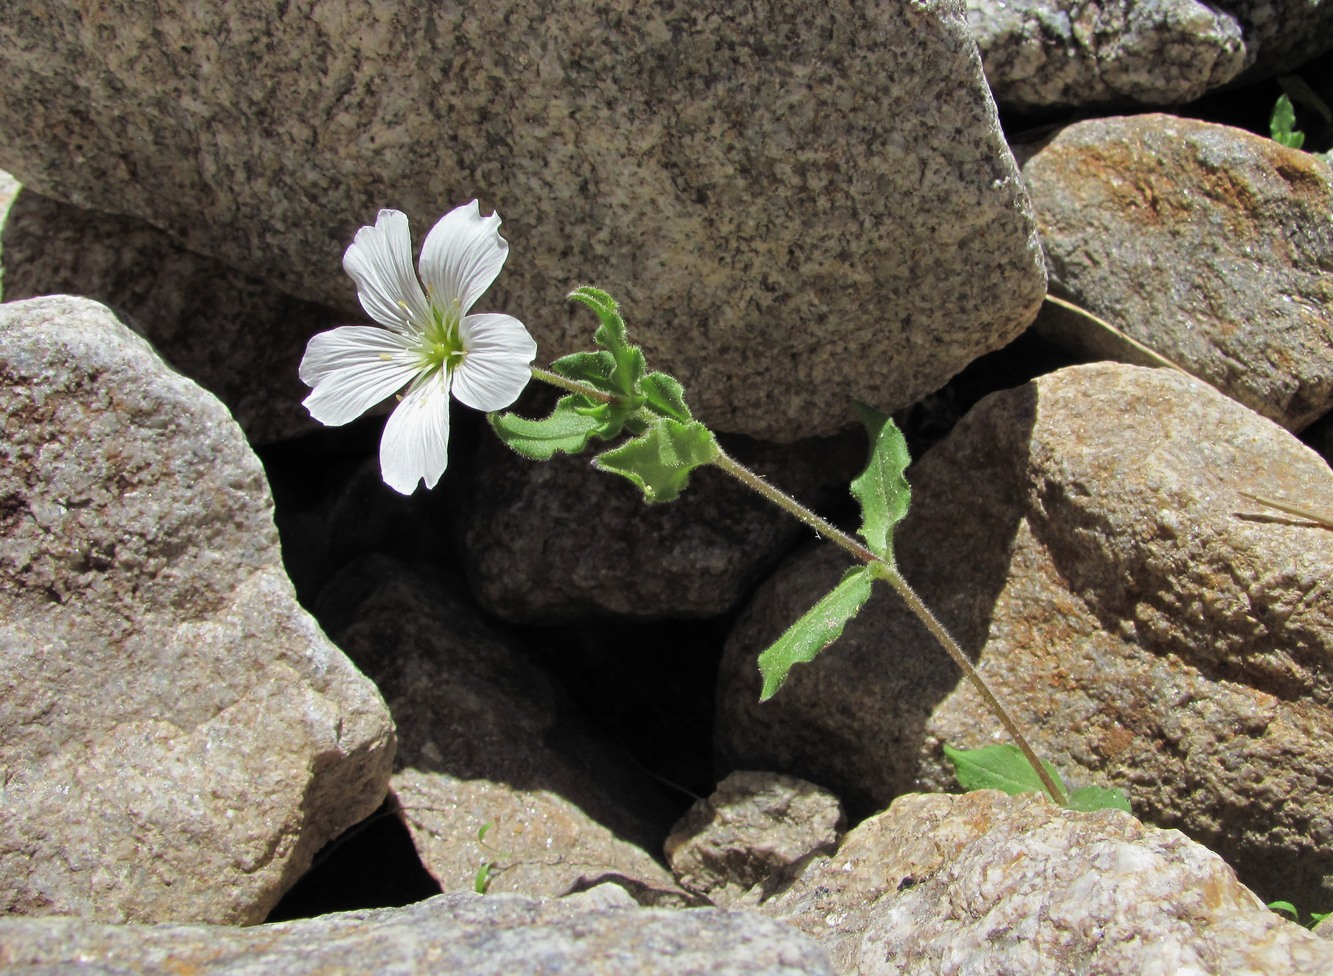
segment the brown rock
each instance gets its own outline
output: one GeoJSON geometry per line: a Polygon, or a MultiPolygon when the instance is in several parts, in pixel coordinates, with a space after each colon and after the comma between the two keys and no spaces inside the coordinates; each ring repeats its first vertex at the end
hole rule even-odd
{"type": "Polygon", "coordinates": [[[0,875],[7,914],[71,914],[97,920],[259,922],[327,841],[374,810],[383,799],[393,752],[392,727],[381,697],[297,604],[283,568],[263,470],[222,404],[164,365],[148,345],[95,302],[53,297],[0,306],[0,410],[6,434],[0,445],[0,767],[6,769],[0,815],[0,875]]]}

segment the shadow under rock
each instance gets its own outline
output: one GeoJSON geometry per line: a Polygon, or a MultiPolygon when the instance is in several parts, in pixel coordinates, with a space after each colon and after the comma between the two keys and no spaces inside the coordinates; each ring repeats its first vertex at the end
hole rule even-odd
{"type": "Polygon", "coordinates": [[[317,853],[311,866],[274,908],[266,919],[268,923],[315,917],[335,912],[403,906],[440,894],[441,887],[423,866],[407,829],[398,816],[394,800],[390,797],[372,814],[327,844],[317,853]]]}

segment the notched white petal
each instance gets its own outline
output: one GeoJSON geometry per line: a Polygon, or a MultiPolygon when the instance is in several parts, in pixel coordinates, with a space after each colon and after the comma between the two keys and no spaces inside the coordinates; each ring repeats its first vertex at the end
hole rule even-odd
{"type": "Polygon", "coordinates": [[[467,355],[455,370],[453,385],[453,395],[467,406],[484,411],[494,411],[510,406],[517,398],[531,378],[530,365],[536,356],[537,345],[521,322],[511,316],[493,313],[466,316],[461,325],[460,332],[467,355]]]}
{"type": "Polygon", "coordinates": [[[393,489],[403,494],[411,494],[422,480],[428,489],[437,484],[447,465],[447,451],[449,432],[449,386],[447,375],[441,370],[410,391],[389,417],[381,439],[380,456],[383,480],[393,489]]]}
{"type": "Polygon", "coordinates": [[[505,262],[508,252],[508,243],[498,234],[501,220],[497,212],[482,218],[478,203],[474,200],[453,210],[440,219],[427,236],[422,248],[420,265],[422,278],[436,303],[443,305],[457,301],[461,313],[466,313],[497,277],[505,262]]]}
{"type": "Polygon", "coordinates": [[[408,351],[399,335],[371,326],[345,326],[312,337],[300,366],[300,378],[315,389],[303,402],[314,418],[327,425],[345,424],[382,400],[404,387],[421,370],[417,358],[408,351]]]}
{"type": "Polygon", "coordinates": [[[400,331],[420,328],[409,323],[428,321],[429,312],[424,293],[413,269],[411,239],[407,216],[399,210],[380,210],[375,226],[362,226],[344,255],[343,267],[356,283],[360,302],[369,316],[381,325],[400,331]]]}

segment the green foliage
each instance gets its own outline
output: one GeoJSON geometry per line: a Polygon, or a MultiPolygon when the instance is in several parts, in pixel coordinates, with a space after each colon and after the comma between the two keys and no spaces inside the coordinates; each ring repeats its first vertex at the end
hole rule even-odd
{"type": "Polygon", "coordinates": [[[1302,923],[1300,912],[1291,902],[1278,900],[1267,904],[1268,908],[1272,911],[1290,916],[1291,920],[1308,928],[1313,929],[1322,921],[1330,916],[1333,912],[1325,913],[1312,912],[1306,922],[1302,923]]]}
{"type": "Polygon", "coordinates": [[[710,463],[718,457],[720,449],[711,431],[697,420],[684,423],[668,418],[659,418],[652,423],[645,433],[599,455],[593,462],[598,469],[624,476],[642,490],[646,501],[653,503],[674,501],[687,484],[692,471],[699,466],[710,463]]]}
{"type": "Polygon", "coordinates": [[[549,417],[535,421],[512,414],[491,414],[488,420],[503,443],[532,460],[548,460],[557,453],[577,454],[586,449],[592,440],[609,441],[624,433],[642,437],[661,417],[687,425],[693,417],[685,404],[681,384],[665,373],[646,373],[643,351],[628,342],[626,326],[616,302],[606,292],[590,287],[580,287],[568,297],[594,311],[600,322],[594,335],[597,351],[575,353],[556,360],[550,368],[556,375],[588,388],[586,392],[571,392],[558,401],[549,417]]]}
{"type": "Polygon", "coordinates": [[[488,420],[501,441],[525,457],[535,460],[548,460],[557,453],[577,454],[584,450],[592,437],[602,436],[606,423],[605,418],[598,415],[595,402],[586,397],[572,394],[560,399],[549,416],[541,420],[532,420],[509,413],[488,415],[488,420]]]}
{"type": "Polygon", "coordinates": [[[1294,131],[1295,121],[1295,113],[1293,104],[1288,95],[1284,93],[1277,100],[1270,119],[1270,132],[1272,139],[1282,145],[1292,148],[1298,149],[1303,146],[1305,139],[1304,132],[1294,131]]]}
{"type": "Polygon", "coordinates": [[[836,587],[795,623],[771,646],[761,654],[758,661],[763,681],[760,701],[766,701],[780,689],[793,665],[811,661],[824,649],[840,637],[847,622],[858,613],[870,596],[875,575],[867,565],[849,569],[836,587]]]}
{"type": "Polygon", "coordinates": [[[911,498],[911,489],[903,474],[911,460],[904,437],[890,418],[868,406],[858,403],[857,407],[871,441],[871,456],[867,468],[851,484],[851,492],[860,504],[862,519],[860,532],[871,552],[892,564],[892,532],[907,513],[911,498]]]}
{"type": "MultiPolygon", "coordinates": [[[[903,474],[910,461],[905,439],[889,417],[865,405],[856,404],[870,439],[870,458],[865,470],[851,483],[851,492],[860,504],[862,520],[860,532],[870,551],[892,565],[892,532],[906,514],[910,503],[910,488],[903,474]]],[[[809,662],[841,636],[846,623],[858,613],[868,599],[880,567],[867,565],[850,569],[837,586],[758,657],[763,680],[761,702],[769,699],[781,688],[793,664],[809,662]]]]}
{"type": "MultiPolygon", "coordinates": [[[[474,892],[478,894],[485,894],[489,886],[494,868],[494,861],[487,859],[481,863],[474,877],[474,892]]],[[[493,825],[491,821],[480,826],[476,836],[479,844],[489,850],[494,850],[485,841],[485,837],[493,825]]]]}
{"type": "MultiPolygon", "coordinates": [[[[960,786],[966,791],[982,789],[997,789],[1012,795],[1046,791],[1036,772],[1018,747],[1011,744],[999,744],[972,750],[957,749],[945,744],[942,751],[953,766],[960,786]]],[[[1129,800],[1121,790],[1093,786],[1068,791],[1070,809],[1086,812],[1102,809],[1115,809],[1130,812],[1129,800]]],[[[1060,779],[1052,764],[1043,760],[1043,765],[1053,778],[1060,779]]]]}

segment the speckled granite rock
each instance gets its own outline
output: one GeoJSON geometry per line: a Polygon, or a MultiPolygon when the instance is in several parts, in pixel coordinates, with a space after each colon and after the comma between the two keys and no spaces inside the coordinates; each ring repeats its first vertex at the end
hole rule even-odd
{"type": "Polygon", "coordinates": [[[409,212],[420,235],[444,210],[477,196],[501,212],[514,252],[490,299],[529,324],[546,358],[588,346],[592,319],[562,309],[563,295],[588,279],[617,295],[653,364],[683,380],[699,413],[717,428],[780,441],[833,432],[854,422],[853,397],[894,410],[937,388],[978,355],[1008,342],[1033,318],[1045,289],[1031,212],[1003,138],[961,6],[950,0],[881,4],[784,0],[749,9],[728,3],[571,5],[544,0],[512,0],[464,10],[418,0],[387,6],[367,0],[334,0],[313,13],[254,0],[208,5],[103,8],[92,17],[74,0],[15,0],[0,26],[0,53],[8,72],[0,98],[0,165],[45,194],[84,206],[141,216],[189,246],[297,294],[361,316],[338,259],[355,231],[385,205],[409,212]]]}
{"type": "Polygon", "coordinates": [[[1169,105],[1188,102],[1235,77],[1246,64],[1241,22],[1221,8],[1193,0],[1114,0],[1092,4],[1079,0],[966,0],[969,24],[978,43],[987,78],[1000,105],[1020,111],[1066,106],[1127,105],[1169,105]]]}
{"type": "Polygon", "coordinates": [[[290,297],[217,261],[187,251],[167,235],[138,218],[88,211],[26,190],[19,194],[3,223],[4,298],[9,301],[52,294],[73,294],[94,299],[127,316],[173,367],[205,387],[225,403],[252,443],[264,443],[312,429],[315,423],[300,403],[309,392],[296,374],[307,339],[334,323],[335,312],[290,297]]]}
{"type": "MultiPolygon", "coordinates": [[[[521,458],[491,437],[484,439],[470,468],[472,482],[462,536],[470,581],[479,600],[492,612],[510,621],[548,623],[596,617],[629,620],[712,617],[729,612],[786,551],[811,532],[797,521],[716,469],[697,471],[683,497],[670,504],[645,506],[641,492],[626,480],[591,468],[588,454],[538,463],[521,458]]],[[[843,436],[786,446],[728,440],[726,449],[784,489],[817,509],[849,497],[847,485],[865,463],[865,436],[855,430],[843,436]]]]}
{"type": "Polygon", "coordinates": [[[1038,796],[1010,797],[992,790],[960,795],[908,795],[849,833],[835,856],[814,861],[787,890],[761,905],[759,910],[801,928],[825,946],[839,971],[864,976],[958,972],[989,974],[1094,972],[1108,976],[1180,976],[1193,973],[1262,974],[1325,974],[1333,970],[1333,946],[1268,910],[1219,857],[1175,831],[1147,827],[1121,812],[1078,813],[1060,810],[1038,796]]]}
{"type": "Polygon", "coordinates": [[[1071,125],[1031,153],[1022,169],[1038,212],[1053,288],[1260,413],[1296,431],[1333,407],[1333,274],[1333,169],[1314,156],[1232,128],[1159,115],[1086,121],[1071,125]]]}
{"type": "Polygon", "coordinates": [[[6,771],[0,818],[0,874],[5,913],[70,914],[98,920],[260,922],[323,844],[379,806],[387,784],[394,738],[381,697],[298,606],[283,570],[263,470],[219,401],[165,366],[146,343],[93,301],[52,297],[0,306],[0,500],[0,764],[6,771]]]}
{"type": "Polygon", "coordinates": [[[617,889],[598,889],[569,899],[542,900],[503,895],[446,894],[402,908],[349,912],[249,929],[199,925],[121,926],[97,925],[66,919],[33,920],[0,918],[0,968],[7,972],[131,972],[145,976],[176,976],[184,971],[205,971],[222,976],[263,973],[273,976],[330,976],[347,973],[390,973],[412,976],[445,973],[504,976],[516,973],[565,972],[601,976],[685,976],[833,976],[826,955],[815,942],[791,928],[753,914],[709,909],[687,912],[632,907],[617,889]]]}
{"type": "Polygon", "coordinates": [[[685,888],[705,894],[714,904],[729,908],[746,891],[807,858],[835,850],[844,826],[844,815],[837,797],[811,783],[792,777],[756,771],[736,771],[724,778],[710,796],[695,803],[668,836],[664,848],[673,873],[685,888]]]}
{"type": "MultiPolygon", "coordinates": [[[[914,504],[895,545],[904,573],[954,634],[1035,741],[1036,749],[1072,779],[1125,786],[1138,815],[1161,826],[1176,826],[1223,856],[1263,896],[1319,906],[1333,894],[1333,749],[1327,736],[1333,717],[1327,662],[1333,651],[1333,601],[1326,598],[1333,562],[1326,531],[1267,513],[1239,491],[1310,500],[1333,495],[1333,471],[1288,432],[1175,371],[1098,364],[1064,370],[986,399],[912,469],[914,504]]],[[[994,742],[1001,730],[968,687],[944,681],[952,665],[891,593],[877,594],[841,643],[811,665],[801,666],[774,700],[758,706],[754,657],[768,639],[810,605],[812,594],[797,588],[786,600],[763,596],[729,643],[720,698],[719,747],[727,766],[776,768],[831,786],[848,801],[885,803],[911,783],[908,751],[922,756],[917,782],[932,789],[952,783],[938,750],[940,741],[968,747],[994,742]],[[903,677],[938,660],[932,683],[903,677]]],[[[808,573],[836,576],[839,562],[821,554],[809,557],[808,573]]]]}

